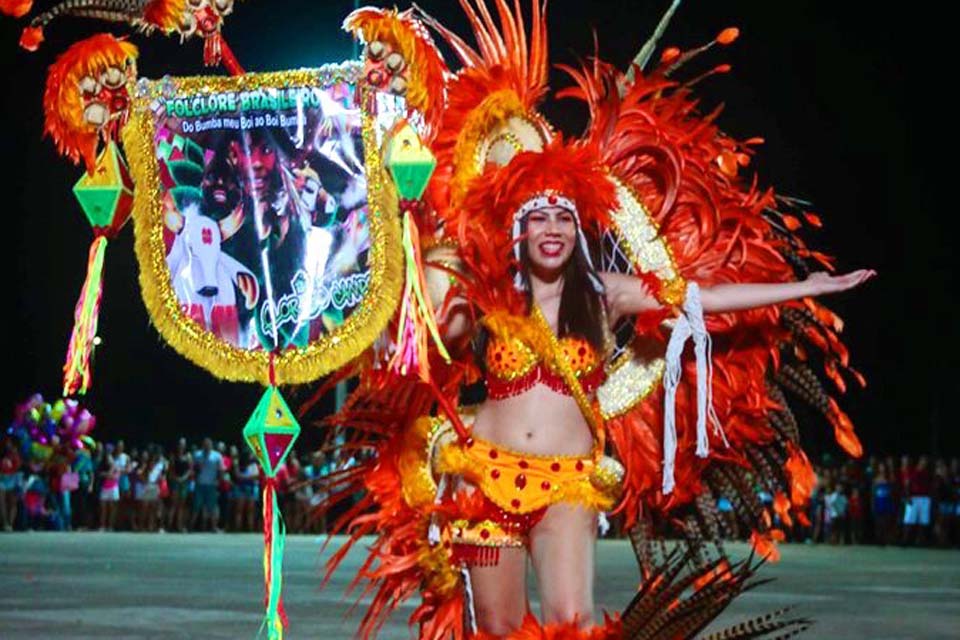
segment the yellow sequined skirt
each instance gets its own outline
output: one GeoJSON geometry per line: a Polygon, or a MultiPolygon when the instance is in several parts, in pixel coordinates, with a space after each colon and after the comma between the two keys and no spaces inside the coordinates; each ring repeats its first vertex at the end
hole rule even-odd
{"type": "Polygon", "coordinates": [[[449,521],[449,540],[455,549],[474,549],[471,563],[484,564],[483,550],[525,546],[530,529],[541,519],[549,506],[558,503],[573,503],[598,511],[610,510],[620,497],[623,467],[611,458],[594,453],[586,456],[566,455],[543,455],[514,451],[477,437],[461,442],[456,438],[448,421],[441,418],[424,416],[408,432],[400,467],[406,501],[412,506],[433,502],[438,492],[436,478],[446,474],[461,477],[478,489],[483,505],[478,514],[475,500],[469,516],[449,521]]]}

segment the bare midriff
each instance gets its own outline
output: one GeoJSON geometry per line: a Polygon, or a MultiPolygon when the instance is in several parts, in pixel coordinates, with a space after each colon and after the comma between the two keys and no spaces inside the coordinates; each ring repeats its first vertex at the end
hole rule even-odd
{"type": "Polygon", "coordinates": [[[477,437],[500,445],[509,450],[539,455],[570,455],[589,456],[593,450],[594,440],[591,430],[574,398],[557,392],[542,384],[537,384],[531,388],[517,395],[497,400],[487,400],[478,408],[473,425],[473,432],[477,437]]]}

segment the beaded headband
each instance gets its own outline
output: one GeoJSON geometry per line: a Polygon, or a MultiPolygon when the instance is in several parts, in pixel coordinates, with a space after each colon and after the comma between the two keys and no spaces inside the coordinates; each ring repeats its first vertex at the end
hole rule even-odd
{"type": "MultiPolygon", "coordinates": [[[[514,256],[519,264],[521,257],[520,243],[518,239],[521,234],[521,222],[531,212],[551,207],[558,207],[566,210],[572,214],[576,224],[579,248],[587,264],[587,275],[595,292],[601,294],[605,293],[605,289],[594,267],[586,237],[583,231],[578,211],[574,202],[553,190],[549,190],[538,194],[527,200],[513,215],[512,235],[514,256]]],[[[519,270],[514,277],[514,286],[521,291],[525,290],[525,284],[519,270]]]]}

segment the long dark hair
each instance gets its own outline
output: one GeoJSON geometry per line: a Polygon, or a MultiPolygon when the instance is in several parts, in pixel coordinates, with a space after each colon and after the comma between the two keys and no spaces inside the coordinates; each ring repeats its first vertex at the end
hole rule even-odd
{"type": "MultiPolygon", "coordinates": [[[[559,308],[557,329],[559,337],[575,335],[586,338],[598,352],[602,352],[604,347],[604,303],[600,294],[596,292],[587,275],[590,267],[576,239],[574,250],[563,271],[563,286],[559,308]]],[[[530,260],[526,242],[521,239],[520,254],[520,273],[529,306],[533,304],[530,276],[530,260]]],[[[526,220],[521,223],[522,239],[526,235],[526,220]]]]}
{"type": "MultiPolygon", "coordinates": [[[[587,275],[590,267],[577,240],[574,251],[564,267],[563,278],[563,286],[558,314],[558,337],[576,335],[585,338],[598,353],[603,353],[605,346],[605,327],[604,302],[600,294],[595,291],[587,275]]],[[[519,273],[527,299],[528,309],[533,303],[530,276],[530,261],[526,241],[526,218],[521,223],[519,273]]],[[[482,324],[472,344],[478,365],[483,373],[486,373],[485,352],[490,339],[489,332],[482,324]]]]}

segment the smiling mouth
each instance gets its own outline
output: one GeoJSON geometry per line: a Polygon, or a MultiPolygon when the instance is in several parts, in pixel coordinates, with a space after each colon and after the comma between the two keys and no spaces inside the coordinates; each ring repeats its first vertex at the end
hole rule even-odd
{"type": "Polygon", "coordinates": [[[226,202],[227,198],[226,191],[222,189],[216,189],[213,193],[213,197],[215,202],[222,204],[226,202]]]}
{"type": "Polygon", "coordinates": [[[557,257],[562,253],[565,245],[563,242],[547,241],[539,244],[538,247],[542,254],[548,257],[557,257]]]}

